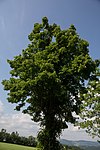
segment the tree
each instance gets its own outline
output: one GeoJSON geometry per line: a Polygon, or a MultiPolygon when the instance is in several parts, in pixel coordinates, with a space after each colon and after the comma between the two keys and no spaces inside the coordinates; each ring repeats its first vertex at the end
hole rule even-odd
{"type": "Polygon", "coordinates": [[[37,143],[35,138],[33,136],[29,136],[28,139],[28,146],[31,146],[36,147],[37,143]]]}
{"type": "Polygon", "coordinates": [[[21,139],[21,144],[25,146],[28,146],[28,138],[22,136],[21,139]]]}
{"type": "Polygon", "coordinates": [[[87,86],[87,90],[86,88],[87,92],[84,94],[83,94],[81,98],[83,99],[82,107],[80,116],[82,119],[83,120],[79,123],[82,128],[86,128],[86,131],[91,135],[94,137],[97,136],[100,138],[100,70],[98,67],[98,71],[97,69],[95,76],[99,78],[94,78],[96,79],[92,81],[90,80],[87,86]]]}
{"type": "Polygon", "coordinates": [[[15,56],[13,60],[8,60],[9,65],[12,69],[10,72],[11,76],[9,80],[3,80],[2,84],[4,85],[4,89],[9,91],[8,96],[8,101],[12,103],[17,103],[16,110],[20,110],[23,106],[23,113],[26,113],[32,116],[32,121],[39,122],[41,127],[41,131],[39,132],[38,137],[41,147],[41,149],[45,150],[49,149],[50,150],[60,150],[60,145],[57,139],[60,135],[63,129],[68,128],[68,122],[75,123],[76,118],[74,117],[73,112],[79,115],[81,102],[80,93],[85,93],[85,81],[89,79],[96,69],[97,65],[96,61],[93,61],[89,54],[88,46],[89,46],[88,42],[80,38],[76,31],[76,30],[73,24],[67,30],[61,30],[60,26],[54,24],[50,25],[47,18],[45,16],[42,20],[42,23],[38,23],[34,24],[34,29],[28,37],[31,42],[25,50],[22,50],[22,54],[15,56]]]}
{"type": "Polygon", "coordinates": [[[6,139],[6,129],[1,129],[0,134],[0,142],[4,142],[6,139]]]}
{"type": "Polygon", "coordinates": [[[20,137],[18,132],[16,131],[17,132],[13,132],[10,134],[11,142],[11,143],[18,144],[20,143],[20,137]]]}

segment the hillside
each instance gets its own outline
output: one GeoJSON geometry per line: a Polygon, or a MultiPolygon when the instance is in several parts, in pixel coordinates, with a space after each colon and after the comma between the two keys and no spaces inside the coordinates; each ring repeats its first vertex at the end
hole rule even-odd
{"type": "Polygon", "coordinates": [[[85,150],[100,150],[100,144],[98,142],[88,141],[82,141],[84,140],[77,141],[73,141],[62,139],[61,138],[60,142],[65,145],[72,146],[77,146],[85,150]]]}

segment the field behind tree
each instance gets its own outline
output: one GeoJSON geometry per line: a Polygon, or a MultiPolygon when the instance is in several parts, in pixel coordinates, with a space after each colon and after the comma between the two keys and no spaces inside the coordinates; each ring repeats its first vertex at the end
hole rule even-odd
{"type": "Polygon", "coordinates": [[[39,150],[39,149],[31,147],[24,146],[13,144],[4,143],[0,142],[0,150],[39,150]]]}

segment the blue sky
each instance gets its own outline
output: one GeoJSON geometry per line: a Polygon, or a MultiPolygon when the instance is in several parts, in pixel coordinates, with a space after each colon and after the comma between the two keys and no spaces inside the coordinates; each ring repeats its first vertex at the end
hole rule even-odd
{"type": "MultiPolygon", "coordinates": [[[[87,40],[90,44],[89,48],[91,57],[94,59],[100,58],[100,4],[100,0],[0,0],[0,82],[4,79],[8,79],[10,77],[9,73],[10,69],[9,65],[6,60],[9,59],[13,59],[13,57],[21,53],[22,49],[26,49],[28,42],[29,44],[28,36],[31,31],[32,31],[35,22],[41,22],[42,17],[47,16],[49,20],[50,24],[55,23],[60,25],[62,29],[69,28],[70,24],[74,24],[80,37],[87,40]]],[[[14,106],[14,105],[9,104],[6,99],[7,97],[7,92],[3,90],[3,86],[0,84],[0,128],[5,128],[10,132],[14,130],[18,131],[22,134],[27,135],[32,134],[32,130],[35,136],[39,128],[36,123],[32,122],[29,117],[30,116],[24,115],[13,110],[14,106]],[[29,131],[28,127],[30,127],[29,131]]],[[[95,140],[97,139],[92,139],[82,130],[78,130],[72,126],[71,125],[69,129],[64,131],[62,135],[63,138],[75,140],[81,139],[88,140],[95,140]]]]}

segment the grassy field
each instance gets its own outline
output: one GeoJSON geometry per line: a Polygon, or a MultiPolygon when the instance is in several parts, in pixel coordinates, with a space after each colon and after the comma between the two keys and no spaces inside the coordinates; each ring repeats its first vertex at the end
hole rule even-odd
{"type": "Polygon", "coordinates": [[[12,144],[4,143],[0,142],[0,150],[39,150],[37,148],[27,147],[28,146],[23,146],[12,144]]]}

